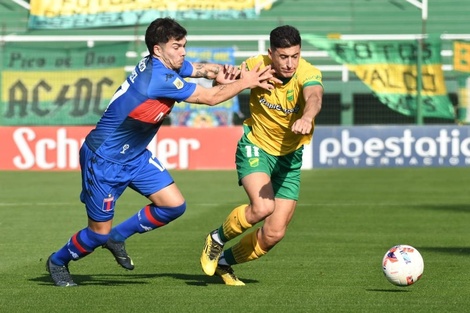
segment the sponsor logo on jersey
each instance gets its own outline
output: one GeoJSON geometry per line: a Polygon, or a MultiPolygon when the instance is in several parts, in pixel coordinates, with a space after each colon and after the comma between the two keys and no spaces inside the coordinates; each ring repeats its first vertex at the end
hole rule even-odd
{"type": "Polygon", "coordinates": [[[176,78],[173,82],[173,83],[177,89],[179,89],[183,88],[184,84],[179,78],[176,78]]]}
{"type": "Polygon", "coordinates": [[[293,101],[294,99],[294,90],[288,90],[286,94],[288,102],[289,101],[293,101]]]}
{"type": "Polygon", "coordinates": [[[273,104],[268,102],[265,98],[262,98],[259,100],[260,104],[261,104],[265,106],[269,109],[279,111],[285,112],[283,113],[287,114],[298,113],[300,110],[300,108],[298,104],[296,104],[296,106],[294,108],[288,109],[283,108],[280,104],[273,104]]]}
{"type": "Polygon", "coordinates": [[[128,145],[130,144],[125,144],[125,146],[124,144],[120,153],[123,154],[125,154],[126,150],[128,150],[130,146],[128,145]]]}

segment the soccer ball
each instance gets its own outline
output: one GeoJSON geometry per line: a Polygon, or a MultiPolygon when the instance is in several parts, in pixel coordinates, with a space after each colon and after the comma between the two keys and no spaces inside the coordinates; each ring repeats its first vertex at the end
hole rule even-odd
{"type": "Polygon", "coordinates": [[[383,272],[388,281],[397,286],[408,286],[413,284],[421,278],[424,268],[424,262],[422,256],[416,248],[408,245],[396,245],[388,250],[384,256],[382,262],[383,272]]]}

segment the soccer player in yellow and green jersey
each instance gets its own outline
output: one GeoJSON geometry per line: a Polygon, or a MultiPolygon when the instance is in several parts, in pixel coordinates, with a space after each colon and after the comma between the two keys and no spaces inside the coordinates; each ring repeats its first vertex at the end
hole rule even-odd
{"type": "Polygon", "coordinates": [[[275,75],[282,83],[273,82],[275,89],[268,91],[256,87],[250,91],[250,117],[244,121],[244,134],[238,142],[236,154],[236,162],[239,185],[243,186],[250,202],[234,208],[218,228],[207,235],[200,261],[204,272],[210,276],[215,274],[221,277],[226,285],[245,285],[234,273],[232,266],[260,258],[282,240],[294,213],[299,195],[303,148],[312,138],[315,118],[321,110],[323,91],[322,77],[320,71],[301,57],[301,37],[299,31],[294,27],[287,25],[275,28],[270,34],[270,47],[267,54],[249,58],[246,62],[247,68],[252,68],[261,63],[261,67],[269,66],[275,70],[275,75]],[[226,243],[245,232],[247,233],[235,244],[226,250],[222,249],[226,243]],[[245,231],[262,221],[262,226],[250,232],[245,231]]]}

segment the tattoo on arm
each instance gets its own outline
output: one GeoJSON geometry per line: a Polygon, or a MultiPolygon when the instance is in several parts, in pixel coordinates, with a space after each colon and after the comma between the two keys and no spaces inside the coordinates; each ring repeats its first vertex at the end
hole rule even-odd
{"type": "Polygon", "coordinates": [[[213,68],[212,71],[212,72],[216,75],[216,77],[219,72],[220,68],[217,66],[213,68]]]}
{"type": "Polygon", "coordinates": [[[195,62],[197,63],[193,63],[193,65],[196,70],[195,77],[202,77],[206,78],[211,79],[215,78],[218,74],[220,70],[219,66],[213,64],[201,63],[195,62]],[[214,65],[212,66],[209,69],[209,65],[214,65]]]}
{"type": "Polygon", "coordinates": [[[206,71],[208,70],[203,71],[199,70],[197,70],[195,75],[197,76],[195,77],[207,77],[208,72],[206,71]]]}

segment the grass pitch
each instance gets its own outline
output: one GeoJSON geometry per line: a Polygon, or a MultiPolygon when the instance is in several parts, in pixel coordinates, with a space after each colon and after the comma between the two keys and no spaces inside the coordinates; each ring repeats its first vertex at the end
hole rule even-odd
{"type": "MultiPolygon", "coordinates": [[[[247,201],[242,188],[237,186],[235,171],[176,171],[172,173],[187,200],[188,208],[181,218],[162,228],[148,233],[131,237],[128,241],[127,248],[136,265],[135,271],[125,271],[117,265],[109,251],[99,248],[91,255],[70,265],[70,270],[79,288],[55,288],[45,270],[45,262],[50,253],[61,247],[71,235],[86,226],[85,210],[79,201],[80,179],[78,172],[0,172],[0,312],[306,312],[466,312],[470,306],[468,294],[470,287],[470,197],[469,186],[470,168],[421,168],[416,169],[339,169],[303,171],[302,188],[298,207],[284,240],[266,256],[256,261],[234,267],[237,274],[247,285],[243,287],[226,287],[218,278],[205,276],[199,266],[199,258],[206,233],[219,225],[232,208],[247,201]],[[408,287],[397,287],[390,284],[381,273],[381,261],[385,251],[395,244],[409,244],[419,249],[425,261],[424,276],[416,284],[408,287]]],[[[146,200],[128,189],[117,203],[115,222],[122,221],[146,204],[146,200]]]]}

